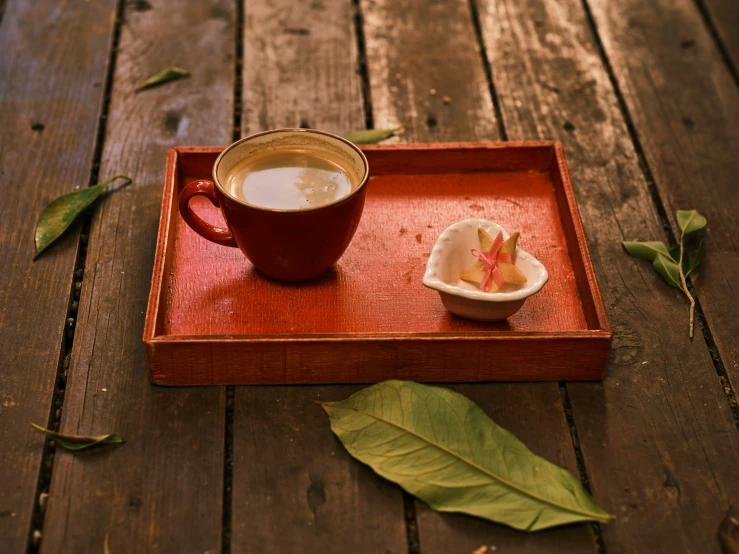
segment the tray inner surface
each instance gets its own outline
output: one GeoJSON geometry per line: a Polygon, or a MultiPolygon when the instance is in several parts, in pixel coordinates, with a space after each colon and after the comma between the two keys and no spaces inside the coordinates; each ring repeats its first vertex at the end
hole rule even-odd
{"type": "MultiPolygon", "coordinates": [[[[296,285],[277,282],[260,275],[237,249],[219,246],[200,237],[186,225],[173,205],[171,265],[164,283],[165,301],[157,323],[157,335],[240,336],[279,336],[437,334],[494,334],[498,333],[588,330],[580,301],[549,173],[536,171],[503,172],[418,174],[385,174],[371,178],[363,218],[350,247],[331,272],[310,282],[296,285]],[[452,316],[443,308],[437,292],[424,288],[421,282],[427,258],[439,234],[449,225],[465,218],[485,218],[499,223],[511,232],[521,230],[519,246],[533,254],[546,266],[551,276],[547,285],[507,322],[491,324],[469,321],[452,316]]],[[[194,209],[209,222],[222,225],[221,213],[203,198],[195,198],[194,209]]],[[[180,176],[178,190],[195,178],[209,178],[206,173],[180,176]]]]}

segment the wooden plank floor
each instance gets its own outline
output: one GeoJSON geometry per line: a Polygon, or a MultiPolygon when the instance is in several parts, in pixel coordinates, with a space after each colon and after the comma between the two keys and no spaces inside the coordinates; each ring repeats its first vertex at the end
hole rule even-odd
{"type": "Polygon", "coordinates": [[[739,269],[739,194],[736,182],[739,139],[739,13],[731,0],[560,0],[392,0],[95,0],[8,0],[0,4],[0,246],[4,272],[0,290],[0,553],[234,553],[331,552],[374,553],[569,552],[585,553],[720,552],[715,530],[729,505],[739,503],[738,300],[732,279],[739,269]],[[284,126],[311,127],[341,133],[358,128],[396,126],[409,118],[408,128],[393,142],[553,139],[563,142],[593,258],[615,336],[606,380],[599,383],[486,383],[455,386],[539,453],[577,474],[617,519],[609,525],[575,525],[528,535],[470,517],[436,513],[350,458],[329,431],[328,421],[313,401],[344,399],[359,386],[162,388],[149,385],[140,344],[156,237],[166,150],[172,145],[224,144],[258,130],[284,126]],[[696,207],[709,217],[707,266],[692,282],[700,305],[695,339],[687,338],[687,304],[643,263],[625,256],[619,243],[633,238],[669,240],[676,234],[674,209],[696,207]],[[130,173],[135,183],[106,199],[44,256],[32,263],[34,221],[51,197],[117,173],[130,173]],[[121,432],[127,444],[74,455],[54,450],[27,425],[32,421],[79,433],[121,432]],[[133,88],[147,76],[171,64],[189,69],[192,77],[138,95],[133,88]]]}
{"type": "Polygon", "coordinates": [[[73,277],[80,235],[78,223],[61,241],[58,246],[33,263],[33,235],[38,209],[60,194],[88,185],[95,174],[93,163],[106,72],[115,19],[115,1],[107,0],[91,3],[45,1],[31,2],[5,1],[0,30],[0,254],[3,273],[0,290],[0,453],[0,549],[10,552],[25,552],[37,503],[37,489],[41,480],[47,488],[54,451],[44,448],[44,436],[30,432],[30,423],[58,426],[55,399],[61,401],[62,384],[58,370],[71,345],[74,331],[73,284],[80,282],[73,277]]]}
{"type": "Polygon", "coordinates": [[[114,73],[100,171],[102,175],[129,174],[135,179],[131,186],[104,199],[92,220],[76,335],[69,375],[61,429],[76,434],[97,434],[115,428],[128,442],[119,448],[79,456],[57,453],[43,533],[42,552],[126,552],[133,544],[154,546],[162,552],[217,551],[221,542],[225,409],[225,391],[223,387],[168,389],[152,387],[146,382],[141,339],[155,247],[166,152],[170,144],[226,143],[231,139],[235,13],[230,1],[191,0],[184,10],[181,2],[158,3],[156,9],[142,11],[136,3],[126,5],[114,73]],[[135,94],[134,89],[147,76],[169,65],[187,66],[193,77],[168,86],[135,94]]]}

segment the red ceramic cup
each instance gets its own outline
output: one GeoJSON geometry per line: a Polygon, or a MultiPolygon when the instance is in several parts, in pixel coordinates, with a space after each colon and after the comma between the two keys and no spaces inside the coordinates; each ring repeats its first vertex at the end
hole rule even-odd
{"type": "Polygon", "coordinates": [[[258,270],[275,279],[294,282],[307,280],[323,274],[337,262],[348,246],[358,226],[364,206],[369,169],[366,157],[355,145],[338,136],[321,131],[302,129],[280,129],[255,134],[236,142],[225,149],[214,164],[212,181],[203,180],[189,183],[180,194],[178,210],[189,226],[204,238],[221,245],[239,248],[258,270]],[[320,150],[338,157],[359,176],[359,181],[350,194],[332,203],[312,208],[288,210],[266,208],[250,204],[231,195],[224,186],[228,172],[239,162],[250,156],[262,153],[266,150],[293,149],[302,147],[320,150]],[[197,195],[203,195],[221,210],[228,228],[218,228],[202,220],[190,208],[190,199],[197,195]]]}

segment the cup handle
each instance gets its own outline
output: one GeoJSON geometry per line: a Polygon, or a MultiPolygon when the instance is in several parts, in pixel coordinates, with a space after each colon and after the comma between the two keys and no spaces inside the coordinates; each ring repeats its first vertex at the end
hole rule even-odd
{"type": "Polygon", "coordinates": [[[179,210],[182,217],[189,226],[200,235],[206,239],[220,245],[234,247],[238,247],[229,229],[216,227],[204,221],[192,211],[189,204],[191,199],[197,195],[202,195],[208,198],[214,206],[220,207],[219,199],[216,193],[214,183],[207,180],[197,180],[189,183],[182,191],[179,198],[179,210]]]}

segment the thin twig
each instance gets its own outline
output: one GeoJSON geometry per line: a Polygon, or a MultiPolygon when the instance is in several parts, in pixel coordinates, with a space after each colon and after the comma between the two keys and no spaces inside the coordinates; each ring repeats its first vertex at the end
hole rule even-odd
{"type": "Polygon", "coordinates": [[[684,240],[685,232],[684,229],[681,233],[680,242],[680,258],[678,264],[678,269],[682,284],[682,290],[686,295],[690,302],[689,332],[690,339],[693,339],[694,319],[695,300],[688,289],[686,279],[683,268],[684,246],[684,240]]]}

